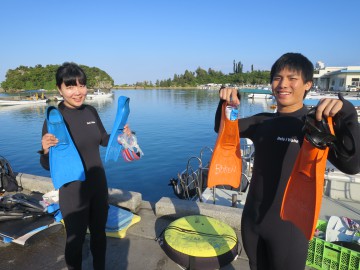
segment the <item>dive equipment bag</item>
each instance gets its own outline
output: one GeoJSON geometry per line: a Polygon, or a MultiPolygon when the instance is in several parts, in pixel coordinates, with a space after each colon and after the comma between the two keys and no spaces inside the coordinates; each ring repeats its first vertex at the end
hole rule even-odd
{"type": "Polygon", "coordinates": [[[18,183],[15,175],[10,164],[7,159],[2,156],[0,156],[0,191],[3,192],[15,192],[20,191],[23,189],[22,188],[18,183]]]}

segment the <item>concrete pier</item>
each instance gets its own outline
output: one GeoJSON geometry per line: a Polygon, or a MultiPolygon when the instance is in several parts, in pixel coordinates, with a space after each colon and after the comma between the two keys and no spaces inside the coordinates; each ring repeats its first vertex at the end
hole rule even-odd
{"type": "MultiPolygon", "coordinates": [[[[115,189],[109,189],[109,203],[129,209],[141,217],[141,221],[128,229],[125,239],[107,237],[107,254],[106,269],[113,270],[117,269],[142,270],[152,269],[161,270],[178,270],[182,268],[169,258],[155,239],[175,219],[182,216],[197,214],[205,214],[220,219],[228,221],[233,225],[240,241],[241,241],[239,226],[241,215],[241,209],[234,209],[230,211],[224,211],[227,207],[202,204],[170,198],[162,198],[156,203],[143,201],[140,193],[115,189]]],[[[12,243],[6,244],[0,244],[0,269],[15,270],[21,270],[25,269],[38,270],[50,269],[54,270],[67,269],[64,260],[65,232],[63,225],[58,225],[41,232],[30,238],[25,246],[12,243]]],[[[43,193],[53,190],[51,179],[32,175],[19,173],[17,177],[18,182],[22,184],[24,190],[43,193]]],[[[238,258],[228,265],[220,268],[224,270],[249,269],[247,258],[240,242],[238,258]]],[[[83,269],[92,269],[92,259],[90,249],[89,237],[87,235],[83,251],[83,269]]]]}
{"type": "MultiPolygon", "coordinates": [[[[210,216],[225,222],[234,228],[240,242],[238,258],[231,263],[221,268],[221,270],[233,270],[238,269],[249,270],[248,259],[242,248],[240,232],[240,225],[242,209],[195,202],[163,197],[157,202],[151,202],[143,201],[140,193],[115,189],[109,189],[109,203],[128,209],[141,217],[141,221],[128,229],[126,237],[121,239],[107,237],[107,252],[106,269],[111,270],[119,269],[140,270],[178,270],[182,268],[169,258],[155,239],[173,220],[184,216],[198,214],[210,216]]],[[[50,269],[55,270],[66,269],[64,258],[65,234],[64,226],[60,224],[43,231],[30,238],[25,246],[13,243],[5,244],[0,242],[0,269],[13,270],[21,270],[25,269],[38,270],[50,269]]],[[[338,200],[324,196],[320,219],[328,219],[331,215],[346,216],[360,222],[360,202],[338,200]]],[[[32,192],[46,193],[54,189],[50,178],[18,173],[17,180],[27,192],[32,192]]],[[[90,249],[89,239],[88,235],[84,243],[83,256],[83,270],[92,269],[92,259],[90,249]]]]}

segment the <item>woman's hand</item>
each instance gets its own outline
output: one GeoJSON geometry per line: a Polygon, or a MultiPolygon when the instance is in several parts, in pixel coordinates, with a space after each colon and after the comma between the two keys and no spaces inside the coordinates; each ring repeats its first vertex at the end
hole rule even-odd
{"type": "Polygon", "coordinates": [[[132,132],[128,124],[127,123],[124,127],[123,132],[124,133],[128,136],[129,136],[133,133],[132,132]]]}
{"type": "Polygon", "coordinates": [[[42,137],[42,147],[44,151],[44,154],[47,154],[49,152],[49,148],[56,145],[58,142],[58,140],[53,134],[47,133],[42,137]]]}
{"type": "Polygon", "coordinates": [[[219,93],[220,99],[226,100],[229,104],[230,105],[238,106],[240,103],[240,101],[238,97],[238,90],[235,88],[229,88],[223,87],[225,88],[221,88],[219,93]]]}

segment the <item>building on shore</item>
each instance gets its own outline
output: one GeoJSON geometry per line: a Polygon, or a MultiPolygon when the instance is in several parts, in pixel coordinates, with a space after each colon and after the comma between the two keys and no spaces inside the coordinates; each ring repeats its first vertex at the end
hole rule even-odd
{"type": "Polygon", "coordinates": [[[326,67],[324,63],[318,60],[315,67],[314,80],[314,88],[325,91],[337,91],[335,92],[344,91],[360,91],[360,66],[335,67],[326,67]]]}

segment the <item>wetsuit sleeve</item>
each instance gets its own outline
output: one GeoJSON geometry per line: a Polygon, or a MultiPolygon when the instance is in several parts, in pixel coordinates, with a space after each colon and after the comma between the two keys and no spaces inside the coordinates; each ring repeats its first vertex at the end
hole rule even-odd
{"type": "Polygon", "coordinates": [[[102,122],[98,114],[98,113],[95,108],[89,106],[89,109],[90,107],[93,114],[94,114],[97,119],[97,125],[101,135],[101,138],[100,145],[106,147],[108,145],[109,137],[110,139],[110,134],[108,134],[104,127],[102,122]]]}
{"type": "MultiPolygon", "coordinates": [[[[49,161],[49,153],[45,154],[40,154],[40,163],[42,167],[46,170],[50,170],[49,161]]],[[[43,125],[42,132],[42,136],[47,133],[47,127],[46,122],[45,120],[43,125]]]]}
{"type": "Polygon", "coordinates": [[[356,110],[352,104],[341,96],[338,97],[343,101],[343,106],[339,113],[334,117],[334,127],[335,135],[337,139],[335,143],[335,148],[330,148],[329,155],[329,161],[337,168],[341,171],[348,174],[356,174],[360,172],[360,127],[356,110]]]}
{"type": "Polygon", "coordinates": [[[220,100],[216,111],[215,116],[214,130],[217,134],[219,132],[221,117],[222,103],[223,105],[224,100],[220,100]]]}

